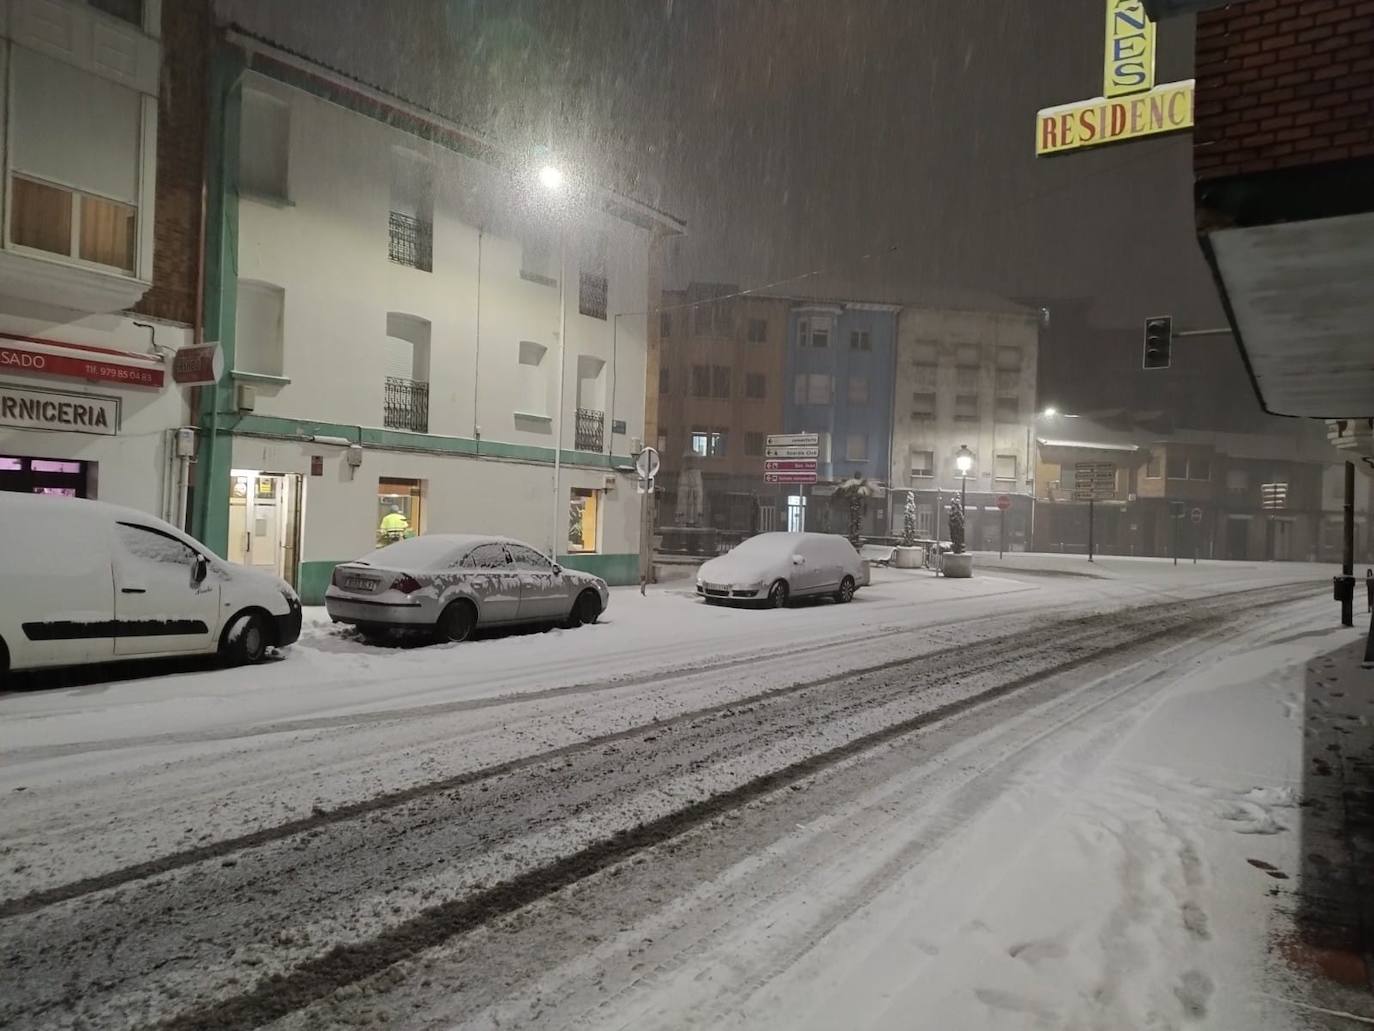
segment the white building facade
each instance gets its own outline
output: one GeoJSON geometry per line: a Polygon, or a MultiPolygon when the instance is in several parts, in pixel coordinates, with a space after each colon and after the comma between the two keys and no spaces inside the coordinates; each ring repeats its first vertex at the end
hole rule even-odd
{"type": "Polygon", "coordinates": [[[384,516],[400,514],[406,532],[489,532],[521,537],[567,564],[624,584],[639,579],[641,501],[630,468],[643,436],[648,255],[657,236],[682,231],[681,223],[645,207],[568,181],[553,189],[537,179],[538,160],[516,158],[450,122],[255,39],[233,34],[216,59],[217,135],[223,142],[210,238],[207,338],[218,337],[226,357],[226,375],[202,409],[195,530],[234,561],[275,570],[296,583],[307,603],[320,600],[333,567],[385,542],[384,516]]]}
{"type": "Polygon", "coordinates": [[[181,516],[191,438],[176,432],[189,417],[183,391],[173,386],[165,355],[191,340],[191,327],[129,313],[153,284],[162,12],[159,0],[93,4],[78,0],[5,0],[0,6],[0,159],[4,175],[0,208],[0,489],[88,497],[124,504],[177,520],[181,516]]]}
{"type": "Polygon", "coordinates": [[[1033,453],[1031,437],[1036,408],[1039,321],[1036,312],[1007,305],[1007,310],[987,311],[905,307],[898,316],[893,412],[891,485],[895,510],[900,513],[907,491],[916,493],[918,536],[941,539],[948,534],[946,510],[950,497],[966,491],[967,538],[970,548],[999,548],[1005,521],[1007,548],[1025,549],[1030,539],[1033,504],[1033,453]],[[973,456],[967,478],[960,475],[955,459],[965,447],[973,456]],[[1004,519],[996,502],[1004,495],[1011,502],[1004,519]]]}

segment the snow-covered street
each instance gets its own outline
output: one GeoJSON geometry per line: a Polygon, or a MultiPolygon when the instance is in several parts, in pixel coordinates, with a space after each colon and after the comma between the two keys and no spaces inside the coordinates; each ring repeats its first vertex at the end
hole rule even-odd
{"type": "MultiPolygon", "coordinates": [[[[173,672],[62,686],[36,681],[0,697],[0,942],[6,965],[0,1024],[11,1026],[323,1027],[344,1024],[488,1027],[1320,1028],[1361,1006],[1276,966],[1273,951],[1303,864],[1300,828],[1308,740],[1326,717],[1311,698],[1312,667],[1361,644],[1361,633],[1337,627],[1327,567],[1016,556],[983,556],[971,581],[883,569],[853,603],[756,612],[703,606],[685,580],[648,591],[616,590],[603,624],[578,630],[515,634],[450,646],[374,648],[310,611],[301,641],[269,667],[173,672]]],[[[1368,713],[1341,722],[1362,733],[1368,713]]]]}

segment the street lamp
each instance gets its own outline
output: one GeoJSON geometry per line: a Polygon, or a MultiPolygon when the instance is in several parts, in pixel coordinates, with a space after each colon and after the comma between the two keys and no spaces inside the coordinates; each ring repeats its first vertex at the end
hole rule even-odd
{"type": "MultiPolygon", "coordinates": [[[[558,388],[556,412],[557,426],[555,437],[550,560],[557,562],[560,524],[566,524],[568,510],[566,502],[561,502],[561,457],[564,439],[564,404],[566,357],[566,291],[565,228],[561,216],[558,220],[559,241],[558,302],[559,308],[558,331],[559,358],[558,367],[558,388]]],[[[538,175],[540,184],[549,192],[555,194],[560,193],[564,178],[562,171],[554,165],[546,164],[540,168],[538,175]]]]}
{"type": "Polygon", "coordinates": [[[1056,408],[1052,406],[1048,406],[1044,411],[1043,415],[1048,418],[1054,418],[1058,413],[1056,408]]]}
{"type": "Polygon", "coordinates": [[[540,169],[538,174],[541,185],[550,190],[557,190],[561,188],[564,179],[563,174],[560,169],[552,165],[545,165],[540,169]]]}
{"type": "Polygon", "coordinates": [[[955,459],[955,465],[961,477],[961,508],[965,508],[966,498],[966,487],[967,477],[974,463],[974,455],[966,445],[962,445],[955,459]]]}

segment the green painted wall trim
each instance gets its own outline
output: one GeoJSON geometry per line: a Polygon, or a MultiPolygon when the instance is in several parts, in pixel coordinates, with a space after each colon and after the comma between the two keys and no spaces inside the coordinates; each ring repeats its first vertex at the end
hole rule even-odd
{"type": "Polygon", "coordinates": [[[232,410],[238,258],[238,200],[237,189],[244,55],[239,50],[218,44],[212,53],[207,138],[207,203],[204,296],[204,340],[220,343],[225,371],[218,383],[199,389],[198,425],[200,432],[191,533],[219,556],[227,557],[230,479],[232,443],[220,413],[232,410]]]}
{"type": "Polygon", "coordinates": [[[339,563],[331,561],[310,561],[300,563],[297,580],[297,591],[304,605],[320,605],[324,603],[325,592],[330,584],[334,568],[339,563]]]}
{"type": "Polygon", "coordinates": [[[581,554],[559,555],[558,562],[567,568],[583,571],[600,577],[613,586],[622,585],[634,585],[639,583],[639,554],[581,554]]]}
{"type": "MultiPolygon", "coordinates": [[[[635,554],[579,554],[559,556],[558,560],[563,566],[599,576],[611,585],[633,585],[639,583],[639,556],[635,554]]],[[[335,561],[309,561],[300,563],[296,589],[305,605],[322,605],[336,565],[346,559],[335,561]]]]}
{"type": "MultiPolygon", "coordinates": [[[[341,438],[368,448],[516,460],[546,464],[553,464],[555,449],[453,436],[435,435],[254,414],[230,417],[221,427],[237,435],[301,441],[317,435],[341,438]]],[[[565,450],[561,458],[562,465],[601,468],[634,464],[631,457],[565,450]]],[[[226,470],[225,503],[227,507],[228,475],[226,470]]]]}

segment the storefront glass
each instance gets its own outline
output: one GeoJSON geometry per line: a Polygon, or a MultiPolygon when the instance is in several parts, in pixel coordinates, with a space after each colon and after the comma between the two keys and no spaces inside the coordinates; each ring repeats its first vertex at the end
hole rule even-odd
{"type": "Polygon", "coordinates": [[[568,552],[572,554],[596,552],[598,548],[598,512],[601,491],[575,487],[571,489],[569,519],[568,552]]]}
{"type": "Polygon", "coordinates": [[[378,504],[376,530],[376,543],[379,548],[397,540],[413,537],[423,532],[423,481],[393,478],[379,479],[378,488],[378,504]]]}
{"type": "Polygon", "coordinates": [[[0,455],[0,491],[30,493],[83,498],[88,497],[88,485],[91,481],[88,467],[94,464],[79,461],[0,455]]]}

